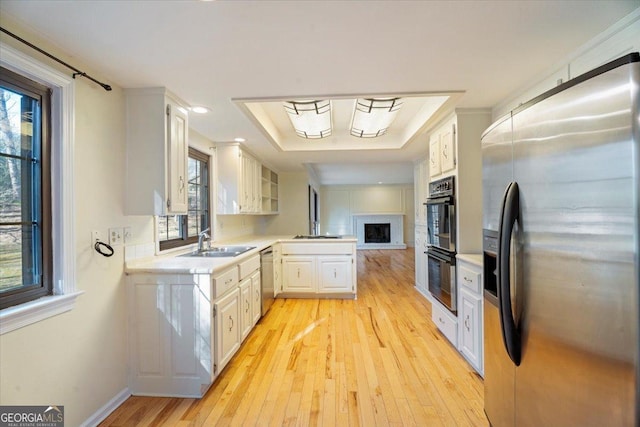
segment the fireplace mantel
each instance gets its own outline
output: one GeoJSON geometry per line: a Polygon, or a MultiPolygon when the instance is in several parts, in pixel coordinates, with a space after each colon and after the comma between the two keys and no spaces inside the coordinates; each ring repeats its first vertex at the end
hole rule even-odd
{"type": "Polygon", "coordinates": [[[357,249],[406,249],[406,244],[404,243],[403,220],[403,214],[388,213],[378,214],[367,213],[365,214],[352,214],[353,225],[353,229],[358,240],[357,245],[357,249]],[[365,243],[364,234],[364,224],[390,224],[390,233],[391,237],[389,243],[365,243]]]}

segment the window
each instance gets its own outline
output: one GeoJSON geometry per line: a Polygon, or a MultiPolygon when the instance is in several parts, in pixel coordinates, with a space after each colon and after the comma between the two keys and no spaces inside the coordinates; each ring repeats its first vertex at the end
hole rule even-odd
{"type": "Polygon", "coordinates": [[[161,250],[182,246],[189,244],[196,243],[200,232],[209,228],[210,220],[209,185],[209,156],[190,147],[188,163],[188,211],[187,215],[158,216],[158,234],[161,250]]]}
{"type": "Polygon", "coordinates": [[[50,90],[44,86],[3,68],[0,75],[0,309],[29,301],[52,293],[51,278],[51,263],[50,154],[49,128],[50,90]]]}
{"type": "MultiPolygon", "coordinates": [[[[49,274],[49,279],[43,278],[42,283],[48,284],[49,288],[42,297],[22,303],[15,301],[15,305],[0,309],[0,335],[63,313],[73,309],[77,298],[84,292],[77,290],[75,278],[76,252],[75,241],[74,192],[74,141],[75,81],[72,77],[46,65],[21,51],[0,42],[0,65],[2,78],[12,73],[50,89],[50,111],[44,116],[50,118],[49,125],[44,128],[48,135],[49,146],[42,152],[44,156],[49,156],[49,165],[40,158],[41,175],[48,178],[48,183],[40,179],[29,179],[21,174],[21,195],[23,190],[22,186],[40,182],[40,192],[46,197],[42,200],[30,200],[26,202],[20,196],[20,276],[25,266],[34,259],[30,255],[23,266],[23,250],[32,247],[34,236],[37,244],[38,233],[30,233],[30,239],[25,240],[22,231],[22,212],[34,212],[26,207],[41,203],[41,226],[37,227],[43,238],[41,243],[50,245],[49,250],[43,245],[41,264],[34,263],[41,270],[34,276],[49,274]]],[[[33,93],[38,91],[13,88],[3,85],[7,90],[34,98],[33,93]]],[[[4,149],[2,159],[6,166],[11,161],[22,164],[22,160],[13,157],[4,149]]],[[[25,122],[25,127],[33,126],[33,117],[25,122]]],[[[45,103],[41,103],[39,108],[44,109],[45,103]]],[[[4,227],[16,227],[6,223],[4,227]]],[[[31,163],[28,168],[20,171],[31,170],[31,163]]],[[[22,141],[19,149],[22,153],[22,141]]]]}

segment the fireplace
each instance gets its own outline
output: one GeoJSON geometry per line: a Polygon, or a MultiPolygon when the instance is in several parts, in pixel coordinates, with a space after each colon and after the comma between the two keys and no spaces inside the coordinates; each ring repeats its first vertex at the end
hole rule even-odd
{"type": "Polygon", "coordinates": [[[364,223],[364,243],[391,243],[391,223],[364,223]]]}
{"type": "Polygon", "coordinates": [[[370,214],[356,214],[352,215],[354,233],[357,238],[357,249],[406,249],[406,244],[404,243],[403,214],[370,214]]]}

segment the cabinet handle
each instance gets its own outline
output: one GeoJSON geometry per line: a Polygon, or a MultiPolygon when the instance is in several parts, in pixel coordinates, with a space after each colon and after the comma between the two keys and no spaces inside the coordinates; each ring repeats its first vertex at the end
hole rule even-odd
{"type": "Polygon", "coordinates": [[[234,324],[233,318],[230,315],[229,318],[230,324],[229,328],[229,332],[231,332],[233,328],[234,324]]]}
{"type": "Polygon", "coordinates": [[[445,159],[449,158],[448,157],[446,150],[446,145],[444,150],[443,148],[442,154],[445,159]]]}
{"type": "Polygon", "coordinates": [[[463,278],[466,282],[471,283],[474,281],[470,279],[469,279],[465,276],[463,278]]]}
{"type": "Polygon", "coordinates": [[[245,301],[246,307],[245,312],[247,313],[249,312],[250,304],[249,300],[247,298],[245,301]]]}
{"type": "Polygon", "coordinates": [[[438,318],[440,323],[444,325],[445,322],[443,321],[441,317],[438,318]]]}
{"type": "Polygon", "coordinates": [[[337,278],[337,273],[335,268],[334,271],[334,278],[337,278]]]}
{"type": "Polygon", "coordinates": [[[297,278],[300,278],[300,269],[298,269],[297,272],[297,278]]]}
{"type": "Polygon", "coordinates": [[[182,176],[179,177],[180,182],[180,186],[179,191],[181,194],[184,190],[185,185],[184,184],[184,177],[182,176]]]}
{"type": "Polygon", "coordinates": [[[469,320],[469,315],[467,315],[465,319],[464,324],[467,330],[470,331],[469,320]]]}

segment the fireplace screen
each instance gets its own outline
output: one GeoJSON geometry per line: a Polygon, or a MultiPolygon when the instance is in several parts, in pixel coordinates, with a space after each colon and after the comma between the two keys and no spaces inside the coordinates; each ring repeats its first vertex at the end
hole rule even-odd
{"type": "Polygon", "coordinates": [[[390,223],[378,223],[374,224],[364,224],[364,243],[390,243],[390,223]]]}

